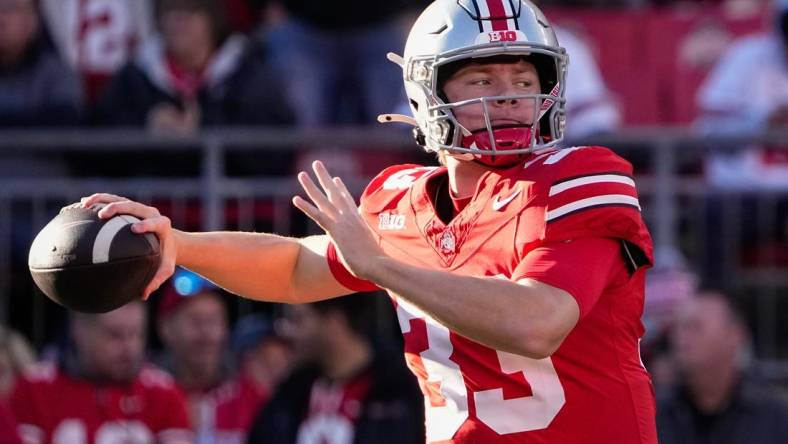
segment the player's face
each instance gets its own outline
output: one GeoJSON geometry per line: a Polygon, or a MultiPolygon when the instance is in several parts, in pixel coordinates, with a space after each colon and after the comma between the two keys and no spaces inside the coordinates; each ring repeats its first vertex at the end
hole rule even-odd
{"type": "Polygon", "coordinates": [[[131,380],[135,377],[144,356],[147,319],[145,308],[143,304],[134,302],[108,313],[89,317],[78,320],[75,326],[75,340],[81,363],[86,370],[98,378],[118,382],[131,380]]]}
{"type": "Polygon", "coordinates": [[[228,326],[226,312],[223,302],[219,297],[212,295],[200,295],[180,306],[170,320],[168,345],[175,356],[183,365],[193,368],[215,368],[220,364],[228,333],[228,326]]]}
{"type": "MultiPolygon", "coordinates": [[[[454,102],[483,97],[530,94],[539,94],[541,90],[538,74],[534,65],[523,60],[512,63],[469,64],[458,71],[447,80],[443,88],[444,93],[450,102],[454,102]]],[[[495,101],[488,104],[488,110],[493,127],[503,125],[529,125],[533,123],[537,108],[535,99],[512,99],[495,101]]],[[[486,128],[482,103],[454,108],[453,112],[460,124],[468,130],[473,131],[486,128]]]]}

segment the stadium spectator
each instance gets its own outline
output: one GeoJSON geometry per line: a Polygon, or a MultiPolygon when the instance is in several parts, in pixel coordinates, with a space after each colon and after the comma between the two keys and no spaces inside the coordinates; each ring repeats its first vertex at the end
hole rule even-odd
{"type": "MultiPolygon", "coordinates": [[[[788,130],[788,0],[773,0],[773,12],[770,19],[774,21],[768,32],[759,35],[742,37],[734,42],[710,74],[698,93],[697,100],[702,114],[697,122],[697,128],[703,134],[718,135],[759,135],[767,131],[788,130]]],[[[709,181],[712,185],[723,188],[788,188],[788,151],[774,146],[752,146],[734,153],[712,153],[707,160],[706,173],[709,181]]]]}
{"type": "Polygon", "coordinates": [[[399,357],[374,344],[370,337],[375,299],[367,295],[355,295],[311,304],[286,306],[283,333],[291,338],[300,366],[285,380],[256,420],[249,435],[248,444],[293,444],[329,442],[335,444],[415,444],[424,442],[422,401],[419,389],[399,357]]]}
{"type": "Polygon", "coordinates": [[[276,335],[268,322],[257,315],[249,315],[238,321],[232,336],[232,345],[240,364],[237,374],[213,391],[215,415],[213,436],[206,434],[201,438],[207,443],[220,442],[225,444],[244,443],[256,413],[266,404],[277,385],[289,370],[290,358],[289,345],[284,342],[280,336],[276,335]]]}
{"type": "Polygon", "coordinates": [[[570,55],[570,62],[568,67],[566,95],[567,103],[567,121],[572,123],[567,125],[566,136],[569,140],[576,140],[596,134],[611,132],[619,128],[621,122],[621,117],[617,102],[612,92],[607,89],[594,57],[593,52],[582,38],[572,31],[557,25],[555,30],[558,41],[570,55]]]}
{"type": "Polygon", "coordinates": [[[394,0],[376,3],[373,8],[366,0],[331,2],[319,0],[300,1],[286,0],[257,0],[258,5],[269,15],[263,37],[271,63],[287,80],[286,88],[289,102],[297,114],[298,123],[306,126],[348,124],[372,124],[378,114],[393,112],[403,96],[401,73],[384,57],[387,52],[396,51],[404,36],[402,23],[412,6],[427,3],[419,0],[394,0]]]}
{"type": "Polygon", "coordinates": [[[217,423],[217,398],[222,394],[222,386],[232,379],[232,366],[229,353],[225,352],[228,344],[229,326],[225,304],[217,290],[198,277],[185,273],[181,273],[173,279],[173,287],[168,287],[163,294],[158,308],[157,321],[159,335],[165,347],[165,354],[158,363],[173,375],[178,386],[186,398],[197,443],[218,442],[221,425],[217,423]],[[195,286],[184,288],[183,279],[190,279],[195,286]]]}
{"type": "Polygon", "coordinates": [[[0,324],[0,402],[8,399],[14,386],[15,380],[35,363],[35,353],[25,338],[15,331],[0,324]]]}
{"type": "Polygon", "coordinates": [[[269,391],[290,372],[292,357],[292,345],[274,329],[268,318],[260,314],[251,314],[239,319],[234,326],[231,340],[234,350],[239,357],[241,369],[247,369],[252,377],[258,380],[258,384],[262,387],[267,386],[269,391]]]}
{"type": "Polygon", "coordinates": [[[0,0],[0,127],[59,126],[79,123],[81,106],[81,88],[77,75],[64,64],[55,53],[46,49],[40,29],[37,7],[34,0],[0,0]]]}
{"type": "Polygon", "coordinates": [[[180,134],[191,134],[203,125],[220,125],[287,124],[292,121],[292,115],[280,95],[281,88],[277,87],[279,79],[273,76],[254,51],[245,37],[237,34],[227,35],[222,6],[218,0],[162,0],[158,3],[157,14],[160,37],[144,42],[132,60],[117,73],[99,100],[96,110],[96,120],[102,124],[146,127],[153,131],[180,134]]]}
{"type": "Polygon", "coordinates": [[[26,444],[60,443],[79,444],[107,444],[121,442],[172,444],[190,444],[192,440],[185,403],[170,377],[161,371],[144,364],[145,339],[147,312],[143,302],[133,302],[111,312],[103,314],[73,314],[71,328],[73,348],[61,355],[57,363],[49,362],[39,364],[18,381],[10,401],[11,408],[19,423],[20,434],[26,444]]]}
{"type": "Polygon", "coordinates": [[[682,304],[672,335],[672,346],[680,376],[678,383],[660,395],[658,409],[658,430],[660,444],[745,444],[758,444],[783,443],[788,435],[788,405],[772,391],[762,387],[748,374],[749,352],[748,346],[749,336],[745,321],[727,296],[719,292],[703,291],[682,304]]]}
{"type": "Polygon", "coordinates": [[[285,365],[271,331],[260,325],[252,325],[249,317],[242,323],[234,344],[241,360],[241,370],[236,374],[228,348],[230,336],[226,306],[218,290],[200,277],[185,270],[180,270],[162,296],[158,313],[158,331],[167,351],[160,364],[170,371],[187,400],[197,444],[237,444],[245,441],[247,431],[256,412],[267,400],[285,365]],[[271,362],[259,362],[269,358],[271,362]]]}
{"type": "Polygon", "coordinates": [[[643,321],[646,327],[646,334],[641,341],[641,352],[643,360],[651,375],[654,387],[658,390],[671,385],[675,380],[676,369],[674,359],[670,350],[669,332],[683,304],[696,294],[700,278],[689,269],[685,258],[678,249],[670,247],[655,248],[655,267],[647,272],[643,321]]]}
{"type": "Polygon", "coordinates": [[[55,46],[62,58],[77,72],[82,76],[82,82],[88,103],[93,103],[99,95],[112,75],[125,64],[137,46],[153,34],[153,15],[151,11],[151,0],[39,0],[44,21],[55,46]]]}

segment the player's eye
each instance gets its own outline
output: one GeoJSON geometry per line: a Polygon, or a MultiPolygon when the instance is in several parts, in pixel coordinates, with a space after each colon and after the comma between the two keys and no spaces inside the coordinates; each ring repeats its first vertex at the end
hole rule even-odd
{"type": "Polygon", "coordinates": [[[482,86],[489,85],[492,83],[489,79],[485,78],[480,78],[476,77],[478,78],[473,78],[469,79],[468,84],[471,85],[475,85],[482,86]]]}

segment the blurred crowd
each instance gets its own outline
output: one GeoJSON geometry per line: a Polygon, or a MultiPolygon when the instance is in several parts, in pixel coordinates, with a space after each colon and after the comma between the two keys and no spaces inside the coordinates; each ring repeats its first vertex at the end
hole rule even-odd
{"type": "MultiPolygon", "coordinates": [[[[190,135],[205,127],[254,125],[300,127],[373,124],[380,113],[409,112],[398,67],[386,60],[386,52],[400,53],[409,26],[428,0],[392,0],[371,8],[362,0],[340,2],[264,0],[0,0],[0,128],[61,127],[65,126],[145,128],[159,134],[190,135]]],[[[788,123],[788,77],[786,15],[788,0],[694,0],[663,2],[640,0],[538,1],[556,25],[559,41],[567,50],[571,59],[567,83],[568,139],[577,140],[630,125],[691,124],[699,135],[757,134],[765,130],[785,128],[788,123]],[[614,8],[577,10],[577,6],[614,8]]],[[[753,146],[734,155],[711,156],[704,168],[712,184],[730,187],[786,187],[786,152],[773,146],[753,146]]]]}
{"type": "MultiPolygon", "coordinates": [[[[224,293],[198,278],[182,272],[151,304],[134,303],[106,315],[70,315],[67,341],[36,354],[21,335],[5,327],[0,330],[0,443],[115,443],[119,436],[132,442],[191,443],[423,443],[423,402],[414,378],[405,371],[399,344],[370,321],[378,318],[376,297],[363,294],[304,306],[288,306],[236,318],[229,314],[224,293]]],[[[426,0],[393,0],[371,4],[367,1],[207,0],[0,0],[0,128],[63,127],[134,127],[169,135],[192,135],[204,127],[261,125],[308,127],[373,123],[378,114],[397,111],[409,114],[399,69],[384,58],[387,52],[401,52],[407,30],[426,0]]],[[[750,318],[739,307],[743,296],[708,286],[677,251],[660,251],[648,282],[644,320],[643,359],[654,380],[659,402],[658,426],[661,443],[778,443],[788,436],[786,397],[770,389],[754,366],[750,318]]],[[[693,68],[672,67],[675,77],[655,79],[673,85],[678,105],[692,107],[685,120],[701,136],[751,135],[788,129],[788,0],[657,0],[555,0],[539,2],[547,11],[579,6],[630,8],[721,8],[736,15],[761,10],[759,33],[736,36],[712,17],[694,24],[678,52],[693,68]]],[[[570,55],[567,95],[570,140],[617,131],[644,110],[625,106],[613,90],[623,86],[637,90],[649,80],[631,76],[630,85],[611,84],[604,61],[617,60],[610,48],[631,43],[594,40],[599,28],[589,29],[559,18],[556,34],[570,55]]],[[[727,189],[788,189],[788,152],[780,143],[750,144],[743,150],[709,155],[703,168],[710,185],[727,189]]],[[[720,215],[709,214],[709,257],[719,257],[714,222],[720,215]]],[[[788,228],[788,200],[775,203],[783,225],[788,228]]],[[[666,97],[643,97],[647,106],[666,97]]],[[[788,243],[787,228],[776,239],[788,243]]]]}
{"type": "Polygon", "coordinates": [[[153,311],[140,300],[105,314],[70,313],[65,342],[48,347],[38,359],[24,339],[8,329],[0,331],[0,443],[87,443],[106,444],[119,442],[176,444],[293,443],[420,443],[424,435],[423,400],[417,383],[406,368],[396,336],[381,334],[376,322],[376,295],[360,294],[313,304],[281,307],[277,315],[256,311],[230,321],[226,294],[198,276],[181,269],[157,298],[153,311]],[[158,339],[159,347],[153,347],[149,332],[158,339]]]}
{"type": "MultiPolygon", "coordinates": [[[[398,337],[380,326],[379,302],[386,299],[376,293],[363,293],[310,304],[274,306],[277,310],[252,312],[231,321],[224,292],[191,272],[181,269],[150,303],[134,302],[106,314],[70,313],[67,340],[46,349],[38,358],[22,336],[4,327],[0,332],[0,443],[133,443],[196,444],[424,443],[423,399],[418,384],[405,366],[398,337]]],[[[648,332],[641,345],[644,364],[651,372],[658,401],[658,431],[661,443],[780,444],[788,434],[788,393],[776,389],[755,367],[749,323],[738,296],[702,284],[676,251],[659,251],[661,264],[649,272],[644,319],[648,332]]]]}

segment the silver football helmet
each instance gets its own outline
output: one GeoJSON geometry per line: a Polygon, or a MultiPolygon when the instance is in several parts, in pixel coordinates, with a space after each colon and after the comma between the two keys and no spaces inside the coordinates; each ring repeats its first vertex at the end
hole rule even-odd
{"type": "Polygon", "coordinates": [[[409,122],[418,128],[414,130],[418,142],[428,151],[472,154],[477,161],[490,166],[509,166],[526,154],[559,144],[563,138],[565,122],[565,82],[568,60],[565,50],[559,46],[553,29],[541,11],[527,0],[436,0],[422,13],[413,26],[408,37],[403,58],[391,53],[388,58],[402,67],[406,92],[414,118],[394,115],[379,116],[380,122],[393,121],[409,122]],[[541,94],[484,97],[450,103],[441,90],[447,72],[454,72],[458,65],[474,60],[502,56],[522,57],[536,66],[542,89],[541,94]],[[502,100],[512,101],[520,100],[534,107],[534,120],[527,125],[496,127],[491,124],[488,105],[502,100]],[[487,128],[465,128],[458,122],[453,111],[459,107],[481,103],[487,128]]]}

